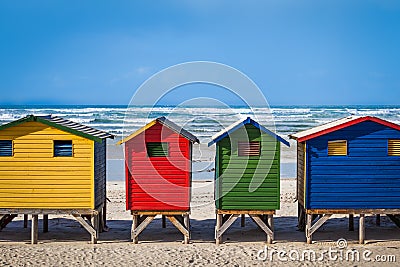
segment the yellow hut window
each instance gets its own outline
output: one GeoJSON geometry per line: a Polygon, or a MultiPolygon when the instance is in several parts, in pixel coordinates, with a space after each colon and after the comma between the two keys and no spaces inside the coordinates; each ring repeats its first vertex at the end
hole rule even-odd
{"type": "Polygon", "coordinates": [[[252,141],[254,142],[238,142],[238,156],[259,156],[260,154],[260,142],[255,141],[257,142],[252,141]]]}
{"type": "Polygon", "coordinates": [[[5,157],[9,157],[13,156],[13,147],[12,140],[0,140],[0,156],[5,157]]]}
{"type": "Polygon", "coordinates": [[[400,139],[391,139],[393,140],[388,140],[388,155],[391,156],[400,156],[400,139]]]}
{"type": "Polygon", "coordinates": [[[347,141],[345,140],[337,140],[333,141],[328,141],[328,155],[331,156],[346,156],[347,154],[347,141]]]}
{"type": "Polygon", "coordinates": [[[54,157],[71,157],[73,156],[72,145],[72,140],[55,140],[54,143],[54,157]]]}

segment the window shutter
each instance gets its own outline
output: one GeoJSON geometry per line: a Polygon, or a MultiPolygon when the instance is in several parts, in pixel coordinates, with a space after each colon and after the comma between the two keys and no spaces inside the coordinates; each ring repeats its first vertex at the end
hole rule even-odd
{"type": "Polygon", "coordinates": [[[169,155],[169,151],[168,143],[166,142],[147,142],[146,145],[147,153],[149,157],[166,157],[169,155]]]}
{"type": "Polygon", "coordinates": [[[0,140],[0,156],[12,156],[13,154],[12,144],[12,140],[0,140]]]}
{"type": "Polygon", "coordinates": [[[260,142],[238,142],[238,156],[259,156],[260,154],[260,142]]]}
{"type": "Polygon", "coordinates": [[[388,140],[388,155],[391,156],[400,156],[400,139],[391,139],[393,140],[388,140]]]}
{"type": "Polygon", "coordinates": [[[72,141],[70,140],[65,141],[63,140],[55,140],[54,143],[54,157],[72,157],[72,141]]]}
{"type": "Polygon", "coordinates": [[[347,154],[347,141],[345,140],[339,140],[335,141],[328,141],[328,155],[331,156],[346,156],[347,154]]]}

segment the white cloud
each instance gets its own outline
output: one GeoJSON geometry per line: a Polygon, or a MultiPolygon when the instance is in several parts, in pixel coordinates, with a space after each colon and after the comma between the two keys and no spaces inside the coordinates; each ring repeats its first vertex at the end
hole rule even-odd
{"type": "Polygon", "coordinates": [[[143,66],[141,67],[136,68],[136,72],[139,74],[145,74],[149,73],[150,69],[150,67],[143,66]]]}

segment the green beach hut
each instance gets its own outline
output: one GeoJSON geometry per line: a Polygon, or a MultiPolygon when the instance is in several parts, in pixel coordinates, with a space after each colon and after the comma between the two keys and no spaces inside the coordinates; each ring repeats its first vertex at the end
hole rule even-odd
{"type": "Polygon", "coordinates": [[[288,142],[252,119],[248,117],[235,123],[213,136],[208,146],[216,144],[215,171],[215,201],[217,217],[216,234],[215,238],[218,245],[221,242],[223,234],[240,215],[242,219],[242,226],[244,226],[244,219],[246,214],[250,216],[265,232],[269,243],[273,241],[273,215],[280,207],[280,143],[290,146],[288,142]]]}

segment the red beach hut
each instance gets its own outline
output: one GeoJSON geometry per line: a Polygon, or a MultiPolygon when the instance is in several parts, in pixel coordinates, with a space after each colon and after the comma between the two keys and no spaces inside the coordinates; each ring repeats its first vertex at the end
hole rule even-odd
{"type": "Polygon", "coordinates": [[[199,141],[195,136],[164,117],[160,117],[152,121],[129,136],[118,143],[125,144],[126,201],[126,208],[133,214],[132,237],[133,241],[137,244],[139,235],[152,220],[158,215],[163,215],[163,226],[165,226],[165,218],[167,218],[185,235],[185,244],[189,239],[189,229],[190,193],[192,173],[192,168],[191,164],[192,156],[192,144],[199,141]]]}

